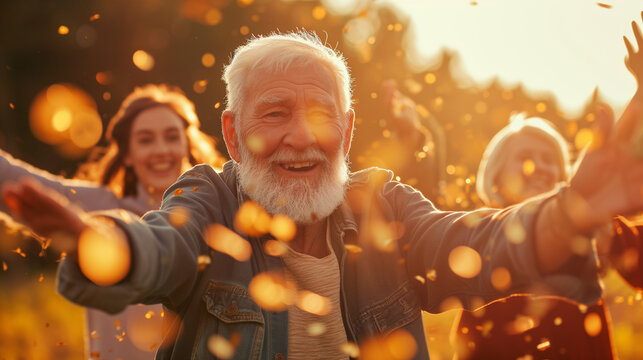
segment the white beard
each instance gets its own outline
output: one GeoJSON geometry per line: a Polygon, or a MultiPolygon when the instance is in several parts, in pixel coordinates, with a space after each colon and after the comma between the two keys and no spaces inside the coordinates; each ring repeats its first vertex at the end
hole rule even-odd
{"type": "Polygon", "coordinates": [[[239,140],[239,147],[241,162],[236,164],[238,169],[237,177],[242,190],[268,212],[272,215],[283,214],[291,218],[295,223],[304,225],[313,223],[327,217],[340,205],[344,198],[348,181],[348,166],[340,149],[332,161],[318,148],[309,148],[305,151],[283,150],[278,150],[267,159],[262,159],[252,153],[247,147],[242,139],[239,140]],[[281,162],[293,162],[311,160],[319,161],[322,169],[320,178],[306,179],[293,178],[289,179],[280,178],[273,170],[276,163],[281,162]]]}

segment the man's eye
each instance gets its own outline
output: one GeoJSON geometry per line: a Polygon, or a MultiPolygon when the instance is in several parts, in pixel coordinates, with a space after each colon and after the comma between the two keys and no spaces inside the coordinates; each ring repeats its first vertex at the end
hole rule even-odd
{"type": "Polygon", "coordinates": [[[154,140],[153,138],[145,137],[143,138],[138,138],[138,143],[143,144],[149,144],[153,142],[154,140]]]}
{"type": "Polygon", "coordinates": [[[268,112],[270,113],[266,114],[266,117],[273,118],[278,118],[285,117],[286,115],[286,113],[282,111],[274,111],[272,112],[268,112]]]}

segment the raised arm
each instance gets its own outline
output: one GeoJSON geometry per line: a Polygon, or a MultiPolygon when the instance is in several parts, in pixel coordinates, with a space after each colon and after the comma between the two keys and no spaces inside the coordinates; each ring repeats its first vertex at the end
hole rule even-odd
{"type": "MultiPolygon", "coordinates": [[[[112,191],[105,187],[97,185],[87,181],[66,179],[61,176],[53,175],[43,170],[34,167],[24,162],[14,158],[6,152],[0,150],[0,187],[11,182],[17,182],[25,178],[31,178],[36,180],[48,188],[54,190],[66,198],[71,202],[88,211],[115,208],[121,208],[125,207],[112,191]]],[[[0,199],[0,211],[4,212],[8,211],[6,203],[0,199]]],[[[138,213],[137,209],[131,209],[127,208],[138,213]]]]}

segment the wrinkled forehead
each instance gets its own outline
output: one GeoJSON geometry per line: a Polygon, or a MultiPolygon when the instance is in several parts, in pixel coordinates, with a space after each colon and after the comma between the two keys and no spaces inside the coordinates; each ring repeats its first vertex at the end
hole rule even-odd
{"type": "Polygon", "coordinates": [[[243,101],[255,100],[259,97],[268,100],[280,97],[289,92],[301,91],[305,93],[306,99],[319,102],[330,103],[339,109],[340,105],[338,84],[329,67],[319,61],[309,59],[295,60],[288,63],[279,65],[260,65],[250,71],[246,78],[246,82],[242,93],[243,101]]]}

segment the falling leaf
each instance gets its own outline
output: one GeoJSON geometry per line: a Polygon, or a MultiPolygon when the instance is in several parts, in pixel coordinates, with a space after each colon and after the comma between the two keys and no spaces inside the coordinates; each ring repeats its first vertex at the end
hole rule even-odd
{"type": "Polygon", "coordinates": [[[349,244],[345,244],[345,246],[346,250],[350,253],[357,254],[362,252],[363,250],[362,248],[356,245],[349,244]]]}
{"type": "Polygon", "coordinates": [[[202,271],[211,263],[211,259],[210,256],[206,255],[199,255],[197,259],[198,270],[201,271],[202,271]]]}
{"type": "Polygon", "coordinates": [[[250,258],[252,251],[250,243],[231,230],[224,226],[219,224],[211,224],[205,231],[205,242],[213,249],[228,255],[239,261],[246,261],[250,258]]]}
{"type": "Polygon", "coordinates": [[[181,195],[183,194],[183,190],[179,188],[180,189],[176,189],[174,192],[174,195],[177,196],[181,195]]]}
{"type": "Polygon", "coordinates": [[[22,251],[20,247],[17,248],[13,250],[10,251],[13,252],[19,255],[24,258],[26,258],[26,254],[23,252],[22,251]]]}
{"type": "Polygon", "coordinates": [[[612,7],[613,6],[608,4],[597,2],[597,4],[599,7],[608,8],[606,9],[611,9],[612,7]]]}
{"type": "Polygon", "coordinates": [[[472,278],[478,275],[481,269],[482,261],[478,252],[471,248],[466,246],[458,246],[451,251],[448,258],[448,262],[451,269],[458,276],[465,278],[472,278]]]}
{"type": "Polygon", "coordinates": [[[100,19],[100,14],[96,13],[97,14],[93,14],[89,19],[90,22],[93,21],[100,19]]]}

